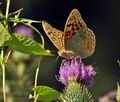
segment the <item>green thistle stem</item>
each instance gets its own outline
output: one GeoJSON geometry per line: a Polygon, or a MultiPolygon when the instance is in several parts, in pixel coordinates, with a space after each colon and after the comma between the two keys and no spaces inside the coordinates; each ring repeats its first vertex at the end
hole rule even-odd
{"type": "MultiPolygon", "coordinates": [[[[4,102],[7,102],[6,89],[6,79],[5,75],[6,77],[5,68],[6,70],[5,66],[4,55],[4,48],[2,46],[1,53],[0,59],[1,57],[0,62],[2,69],[2,74],[3,80],[2,78],[3,86],[3,98],[4,102]]],[[[8,27],[8,23],[7,22],[9,10],[10,2],[10,0],[7,0],[6,13],[5,15],[6,19],[4,23],[6,27],[7,29],[8,27]]],[[[8,56],[9,58],[10,53],[8,56]]],[[[8,57],[6,60],[7,62],[8,57]]]]}
{"type": "Polygon", "coordinates": [[[10,0],[7,0],[6,13],[5,17],[6,17],[5,25],[7,29],[8,27],[8,26],[7,22],[9,10],[10,4],[10,0]]]}
{"type": "MultiPolygon", "coordinates": [[[[45,44],[44,39],[40,32],[33,26],[31,24],[23,23],[24,24],[29,26],[33,29],[40,35],[42,41],[42,45],[44,49],[44,42],[45,44]]],[[[40,22],[41,22],[41,21],[40,20],[40,22]]]]}
{"type": "Polygon", "coordinates": [[[5,75],[5,65],[3,64],[1,64],[2,68],[3,78],[3,92],[4,102],[6,102],[6,90],[5,85],[6,87],[5,78],[6,80],[5,75]]]}
{"type": "Polygon", "coordinates": [[[6,87],[5,78],[6,80],[5,75],[5,70],[4,57],[4,52],[2,47],[1,52],[1,64],[2,70],[3,76],[2,74],[3,78],[3,96],[4,102],[6,102],[6,98],[7,100],[6,95],[6,90],[5,85],[6,87]]]}
{"type": "Polygon", "coordinates": [[[4,62],[7,63],[9,57],[12,51],[13,50],[10,50],[7,55],[4,62]]]}
{"type": "MultiPolygon", "coordinates": [[[[37,67],[36,72],[35,78],[35,82],[34,87],[38,86],[37,85],[37,81],[38,77],[39,67],[37,67]]],[[[36,96],[36,92],[34,90],[34,102],[37,102],[36,96]]]]}
{"type": "MultiPolygon", "coordinates": [[[[40,57],[37,69],[36,68],[35,80],[34,87],[38,86],[37,85],[38,76],[39,70],[41,59],[41,57],[40,57]]],[[[37,102],[38,96],[35,95],[37,95],[35,91],[34,92],[34,102],[37,102]]]]}

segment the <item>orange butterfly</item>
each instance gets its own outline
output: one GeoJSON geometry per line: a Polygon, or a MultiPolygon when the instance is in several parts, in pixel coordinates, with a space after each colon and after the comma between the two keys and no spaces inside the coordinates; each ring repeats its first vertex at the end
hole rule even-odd
{"type": "Polygon", "coordinates": [[[77,9],[73,9],[70,14],[67,20],[65,25],[64,32],[57,29],[53,27],[48,23],[46,21],[42,21],[42,25],[45,32],[49,38],[56,47],[58,50],[59,57],[60,56],[66,58],[68,58],[79,55],[82,57],[80,58],[85,58],[92,55],[95,49],[96,41],[95,36],[92,30],[89,29],[83,20],[81,16],[79,11],[77,9]]]}

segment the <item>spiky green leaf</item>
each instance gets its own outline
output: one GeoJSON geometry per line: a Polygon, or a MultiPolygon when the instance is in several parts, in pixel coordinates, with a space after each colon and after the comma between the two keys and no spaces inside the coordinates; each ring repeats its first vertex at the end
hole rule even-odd
{"type": "Polygon", "coordinates": [[[52,55],[49,50],[45,50],[41,44],[36,42],[33,38],[26,36],[20,35],[22,34],[15,33],[11,35],[12,37],[12,39],[10,43],[12,48],[15,50],[19,51],[20,52],[28,54],[43,55],[52,55]]]}

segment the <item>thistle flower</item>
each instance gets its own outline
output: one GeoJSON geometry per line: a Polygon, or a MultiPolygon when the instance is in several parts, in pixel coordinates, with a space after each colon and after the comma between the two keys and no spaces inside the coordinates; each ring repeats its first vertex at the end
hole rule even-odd
{"type": "Polygon", "coordinates": [[[62,84],[66,85],[70,82],[72,81],[76,81],[80,82],[85,85],[87,86],[91,85],[93,78],[96,74],[96,73],[92,66],[91,65],[87,66],[85,66],[82,62],[80,57],[74,57],[70,59],[67,59],[63,60],[61,65],[60,68],[59,74],[60,74],[59,80],[60,80],[62,84]]]}
{"type": "Polygon", "coordinates": [[[20,24],[18,25],[17,25],[13,28],[13,32],[16,33],[18,33],[22,35],[33,37],[33,34],[34,32],[32,28],[26,25],[20,24]]]}
{"type": "Polygon", "coordinates": [[[96,74],[96,72],[94,68],[90,65],[86,66],[83,64],[82,65],[82,66],[80,70],[81,72],[81,76],[79,78],[80,82],[86,85],[87,86],[91,86],[93,81],[93,79],[96,74]]]}

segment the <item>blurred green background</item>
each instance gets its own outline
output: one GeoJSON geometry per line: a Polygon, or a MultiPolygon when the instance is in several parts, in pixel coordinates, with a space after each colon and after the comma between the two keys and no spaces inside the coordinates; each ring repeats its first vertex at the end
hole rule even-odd
{"type": "MultiPolygon", "coordinates": [[[[120,81],[120,69],[118,65],[117,60],[120,59],[120,1],[118,0],[58,0],[11,0],[11,4],[10,11],[14,11],[23,7],[24,9],[20,17],[24,17],[36,20],[43,20],[43,19],[47,21],[53,26],[61,30],[63,30],[67,18],[69,14],[72,9],[77,8],[81,13],[82,17],[88,26],[88,27],[94,31],[96,38],[96,48],[94,54],[90,57],[87,58],[82,61],[87,64],[91,64],[96,68],[97,72],[97,74],[95,78],[93,86],[91,89],[91,91],[95,98],[97,98],[105,94],[110,91],[115,90],[116,90],[116,83],[120,81]]],[[[21,54],[17,52],[13,52],[11,56],[7,65],[7,75],[6,73],[7,81],[7,89],[9,98],[9,102],[31,102],[28,98],[29,94],[32,92],[31,89],[32,88],[34,84],[34,80],[35,72],[37,66],[37,62],[40,57],[41,56],[25,55],[21,55],[21,54]]],[[[57,53],[56,56],[52,57],[43,56],[41,62],[39,75],[38,80],[38,85],[46,85],[54,88],[60,91],[62,90],[63,86],[63,85],[56,80],[55,75],[58,75],[59,67],[61,62],[61,58],[56,61],[55,60],[57,56],[57,53]]],[[[45,45],[46,49],[49,49],[53,51],[56,51],[56,49],[51,42],[47,37],[42,28],[41,24],[35,24],[35,27],[41,32],[45,39],[45,45]]],[[[0,98],[2,101],[2,77],[1,68],[0,71],[0,98]]],[[[2,4],[1,6],[2,10],[5,10],[5,0],[1,0],[2,4]]],[[[36,40],[38,41],[41,39],[37,35],[36,40]]]]}

